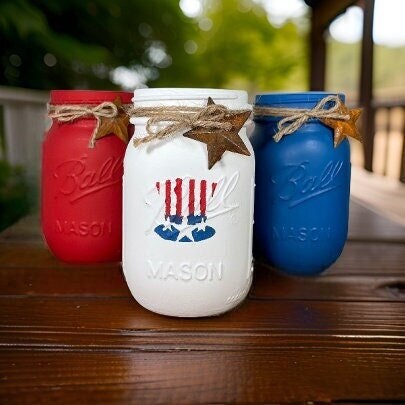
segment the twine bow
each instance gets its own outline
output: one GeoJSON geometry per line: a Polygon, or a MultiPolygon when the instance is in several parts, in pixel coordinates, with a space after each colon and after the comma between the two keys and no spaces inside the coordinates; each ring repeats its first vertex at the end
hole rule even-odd
{"type": "Polygon", "coordinates": [[[48,114],[51,119],[56,119],[60,122],[70,122],[80,118],[89,117],[94,117],[96,120],[96,125],[89,141],[89,147],[94,149],[97,134],[99,130],[101,122],[101,118],[113,118],[117,117],[119,113],[117,105],[112,102],[107,101],[96,106],[84,105],[48,105],[48,114]]]}
{"type": "Polygon", "coordinates": [[[329,119],[343,121],[349,121],[351,117],[349,114],[344,114],[339,110],[340,100],[337,95],[330,95],[321,99],[313,109],[280,108],[255,106],[253,111],[254,111],[255,116],[272,116],[285,117],[277,123],[278,132],[273,136],[274,142],[279,142],[283,137],[296,131],[310,119],[329,119]],[[334,103],[330,108],[326,109],[327,103],[334,103]]]}
{"type": "Polygon", "coordinates": [[[147,136],[140,138],[134,139],[134,145],[136,146],[156,140],[161,140],[168,137],[186,130],[200,128],[209,131],[221,130],[230,131],[233,125],[225,120],[230,116],[235,113],[245,112],[250,110],[232,110],[222,105],[213,103],[212,99],[209,98],[208,106],[202,107],[178,106],[142,107],[135,107],[129,112],[132,117],[149,117],[146,126],[147,136]],[[158,126],[166,123],[170,124],[160,129],[153,130],[153,126],[158,126]]]}

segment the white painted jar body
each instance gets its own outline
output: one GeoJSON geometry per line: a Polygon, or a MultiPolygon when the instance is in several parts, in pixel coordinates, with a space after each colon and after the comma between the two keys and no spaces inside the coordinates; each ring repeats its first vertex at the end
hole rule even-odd
{"type": "MultiPolygon", "coordinates": [[[[252,280],[252,237],[254,185],[254,155],[244,126],[239,134],[252,155],[247,156],[226,151],[218,162],[208,171],[207,144],[177,134],[167,139],[134,146],[133,141],[128,144],[124,160],[123,197],[123,270],[128,285],[135,299],[144,307],[159,314],[186,317],[210,316],[222,313],[238,305],[247,296],[252,280]]],[[[183,105],[205,107],[210,96],[216,104],[221,104],[233,109],[248,109],[246,92],[240,91],[209,89],[142,89],[135,91],[134,105],[141,107],[183,105]]],[[[130,119],[135,126],[134,138],[145,137],[147,117],[130,119]]]]}

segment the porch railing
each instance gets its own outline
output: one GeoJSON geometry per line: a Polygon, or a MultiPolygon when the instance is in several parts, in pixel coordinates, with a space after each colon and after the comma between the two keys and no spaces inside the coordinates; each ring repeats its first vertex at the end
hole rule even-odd
{"type": "Polygon", "coordinates": [[[383,175],[399,179],[403,183],[405,183],[405,100],[400,101],[380,102],[377,101],[372,104],[372,112],[371,116],[374,122],[374,131],[373,140],[374,144],[372,165],[373,171],[378,172],[383,175]]]}
{"type": "Polygon", "coordinates": [[[5,87],[0,87],[0,158],[4,159],[14,165],[22,166],[26,171],[27,179],[33,186],[38,184],[41,162],[41,154],[40,150],[42,138],[46,128],[46,104],[48,100],[48,92],[5,87]]]}

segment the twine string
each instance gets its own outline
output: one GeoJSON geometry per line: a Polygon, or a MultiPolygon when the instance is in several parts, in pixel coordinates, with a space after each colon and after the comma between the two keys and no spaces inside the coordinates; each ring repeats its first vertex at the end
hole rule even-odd
{"type": "Polygon", "coordinates": [[[149,117],[146,124],[146,131],[148,135],[144,137],[134,139],[134,145],[137,146],[157,140],[161,140],[190,129],[195,129],[200,128],[208,131],[223,130],[228,131],[232,129],[232,124],[224,120],[232,114],[244,112],[251,110],[232,110],[223,105],[217,104],[210,104],[204,107],[180,106],[137,107],[134,107],[128,111],[131,117],[149,117]],[[162,124],[164,128],[159,128],[162,124]]]}
{"type": "Polygon", "coordinates": [[[288,135],[296,131],[310,119],[329,119],[342,120],[346,121],[350,119],[349,114],[343,114],[338,111],[340,100],[337,95],[329,95],[320,100],[313,109],[280,108],[256,106],[253,109],[255,116],[269,116],[284,117],[278,122],[277,126],[278,132],[272,137],[278,143],[285,135],[288,135]],[[327,103],[333,103],[330,108],[326,109],[327,103]]]}
{"type": "Polygon", "coordinates": [[[94,117],[96,120],[96,125],[89,141],[89,148],[94,148],[98,131],[101,123],[101,118],[115,118],[119,115],[118,107],[112,102],[107,101],[95,106],[87,105],[48,105],[48,114],[51,119],[56,119],[60,122],[71,122],[78,119],[86,117],[94,117]]]}
{"type": "MultiPolygon", "coordinates": [[[[232,124],[224,120],[233,113],[245,112],[250,110],[232,110],[220,104],[210,104],[204,107],[180,106],[136,107],[125,105],[122,106],[123,111],[128,115],[132,117],[149,117],[146,124],[147,136],[140,139],[134,139],[135,146],[155,140],[160,140],[189,129],[202,128],[209,130],[223,130],[228,131],[232,129],[232,124]]],[[[101,123],[101,118],[114,118],[118,116],[119,110],[117,106],[111,102],[104,102],[96,106],[86,105],[48,105],[48,116],[61,122],[71,122],[78,119],[86,117],[94,117],[96,120],[96,125],[89,141],[89,147],[94,149],[97,134],[101,123]]]]}

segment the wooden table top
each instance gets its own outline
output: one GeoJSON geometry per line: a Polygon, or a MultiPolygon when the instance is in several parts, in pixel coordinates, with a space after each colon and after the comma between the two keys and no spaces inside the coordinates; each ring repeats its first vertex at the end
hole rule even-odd
{"type": "Polygon", "coordinates": [[[339,261],[322,276],[311,278],[293,278],[281,275],[261,264],[256,265],[254,284],[247,300],[237,309],[219,317],[196,319],[178,319],[156,315],[142,308],[131,296],[123,279],[120,265],[75,266],[61,263],[48,252],[42,241],[37,223],[30,217],[0,234],[0,403],[140,403],[259,403],[389,403],[405,401],[405,228],[389,221],[352,201],[351,210],[350,237],[339,261]]]}

